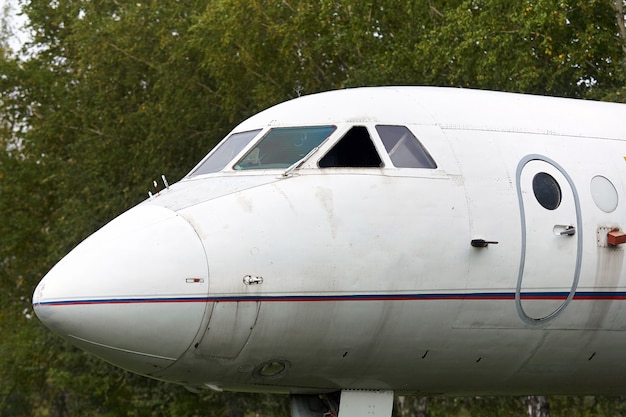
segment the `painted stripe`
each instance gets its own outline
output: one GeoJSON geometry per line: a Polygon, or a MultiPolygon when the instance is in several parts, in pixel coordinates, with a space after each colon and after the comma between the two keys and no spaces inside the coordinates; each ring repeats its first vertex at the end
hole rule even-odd
{"type": "MultiPolygon", "coordinates": [[[[515,300],[515,292],[503,292],[487,293],[481,292],[479,293],[443,293],[421,294],[374,294],[330,295],[295,295],[241,296],[191,297],[128,298],[121,298],[45,301],[33,304],[42,306],[128,304],[150,304],[183,303],[232,302],[325,302],[348,301],[407,301],[430,300],[515,300]]],[[[626,292],[577,292],[574,296],[574,300],[626,300],[626,292]]],[[[568,298],[570,292],[529,292],[520,294],[523,300],[564,300],[568,298]]]]}

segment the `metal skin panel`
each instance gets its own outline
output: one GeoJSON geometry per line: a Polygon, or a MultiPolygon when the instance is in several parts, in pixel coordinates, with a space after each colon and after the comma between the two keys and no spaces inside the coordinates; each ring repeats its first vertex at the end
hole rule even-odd
{"type": "Polygon", "coordinates": [[[339,411],[342,417],[361,417],[365,416],[372,417],[383,417],[391,415],[393,403],[393,391],[387,391],[369,392],[367,391],[343,391],[341,395],[340,409],[339,411]]]}
{"type": "Polygon", "coordinates": [[[79,245],[54,267],[41,281],[34,293],[33,304],[38,317],[48,326],[71,342],[109,362],[141,374],[148,374],[171,365],[190,345],[197,333],[205,312],[208,287],[208,271],[205,252],[193,228],[180,216],[174,212],[159,206],[140,206],[126,212],[79,245]]]}
{"type": "Polygon", "coordinates": [[[624,394],[626,365],[621,359],[626,341],[626,282],[623,247],[608,245],[607,232],[626,227],[624,170],[626,106],[613,104],[453,89],[388,87],[347,90],[308,96],[275,106],[243,122],[233,132],[284,126],[333,125],[337,130],[308,157],[289,169],[232,170],[229,165],[220,173],[188,177],[121,216],[76,249],[46,276],[33,296],[37,315],[52,329],[75,344],[125,368],[193,388],[313,394],[350,390],[377,390],[365,400],[371,407],[381,391],[460,395],[527,394],[624,394]],[[400,169],[393,166],[375,130],[376,124],[400,124],[409,128],[437,162],[437,169],[400,169]],[[380,168],[318,168],[317,163],[352,126],[365,126],[383,162],[380,168]],[[563,195],[560,210],[546,210],[537,201],[530,184],[536,172],[547,172],[559,181],[563,195]],[[601,175],[617,193],[617,207],[595,204],[591,181],[601,175]],[[556,225],[577,227],[574,235],[555,235],[556,225]]]}

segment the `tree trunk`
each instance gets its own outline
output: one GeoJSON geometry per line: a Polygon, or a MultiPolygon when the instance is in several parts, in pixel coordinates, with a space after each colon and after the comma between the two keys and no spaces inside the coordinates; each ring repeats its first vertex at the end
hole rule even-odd
{"type": "Polygon", "coordinates": [[[414,411],[411,416],[412,417],[425,417],[427,416],[427,412],[428,398],[426,397],[420,397],[418,400],[417,397],[414,401],[414,411]]]}
{"type": "Polygon", "coordinates": [[[396,403],[396,415],[403,417],[426,417],[427,413],[428,397],[412,397],[398,396],[396,403]],[[410,398],[410,403],[408,401],[410,398]]]}
{"type": "Polygon", "coordinates": [[[543,396],[528,396],[528,417],[549,417],[550,413],[549,412],[549,403],[547,397],[543,396]]]}
{"type": "Polygon", "coordinates": [[[626,24],[624,14],[624,0],[612,0],[614,10],[615,9],[618,28],[623,51],[624,53],[624,63],[626,66],[626,24]]]}

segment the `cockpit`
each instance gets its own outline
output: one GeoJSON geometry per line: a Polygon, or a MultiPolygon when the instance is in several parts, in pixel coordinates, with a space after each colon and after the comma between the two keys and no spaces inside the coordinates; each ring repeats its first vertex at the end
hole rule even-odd
{"type": "Polygon", "coordinates": [[[393,125],[353,126],[341,130],[341,135],[332,135],[340,130],[334,125],[316,126],[276,127],[267,130],[259,129],[233,133],[221,142],[187,177],[192,177],[224,171],[238,171],[275,169],[290,170],[301,165],[314,155],[317,159],[317,168],[386,168],[385,160],[391,161],[393,168],[408,168],[437,169],[437,164],[419,140],[405,125],[393,125]],[[388,158],[380,158],[384,148],[388,158]]]}

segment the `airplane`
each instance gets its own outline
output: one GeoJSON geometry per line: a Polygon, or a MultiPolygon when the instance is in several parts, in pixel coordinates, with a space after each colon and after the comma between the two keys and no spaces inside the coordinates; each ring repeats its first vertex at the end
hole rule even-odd
{"type": "Polygon", "coordinates": [[[112,364],[138,374],[198,390],[280,393],[291,395],[291,416],[391,417],[394,392],[433,395],[623,394],[626,390],[626,277],[624,262],[626,232],[626,105],[620,104],[466,89],[409,86],[356,88],[306,95],[271,107],[242,122],[178,183],[164,186],[82,242],[46,274],[32,295],[34,310],[44,324],[72,344],[112,364]]]}

